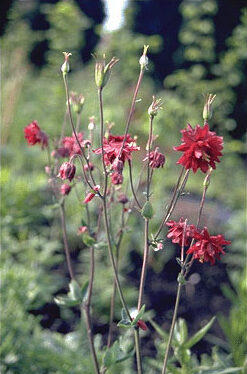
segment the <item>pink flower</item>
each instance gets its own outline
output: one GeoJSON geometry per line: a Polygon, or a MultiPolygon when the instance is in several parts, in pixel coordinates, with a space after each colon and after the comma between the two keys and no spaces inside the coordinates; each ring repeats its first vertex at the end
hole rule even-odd
{"type": "Polygon", "coordinates": [[[184,152],[183,154],[177,162],[178,164],[182,164],[186,169],[192,169],[194,173],[200,168],[205,174],[207,172],[210,166],[214,169],[216,168],[215,162],[220,162],[218,157],[223,155],[221,152],[223,148],[223,137],[217,136],[215,132],[209,131],[209,126],[206,122],[202,128],[197,124],[194,130],[189,123],[185,130],[181,130],[182,135],[182,143],[180,146],[174,147],[174,150],[184,152]]]}
{"type": "Polygon", "coordinates": [[[119,185],[123,183],[123,177],[121,173],[120,173],[115,172],[111,174],[111,180],[112,184],[117,185],[119,185]]]}
{"type": "Polygon", "coordinates": [[[151,151],[148,157],[148,155],[142,160],[144,161],[149,160],[149,166],[152,168],[157,168],[161,167],[163,168],[165,161],[165,157],[161,152],[160,154],[159,149],[160,148],[156,147],[155,151],[151,151]]]}
{"type": "Polygon", "coordinates": [[[220,260],[220,254],[225,254],[225,253],[222,247],[224,245],[230,245],[232,242],[225,240],[224,236],[220,234],[216,236],[210,236],[207,228],[205,227],[200,233],[196,231],[194,233],[194,238],[197,242],[187,250],[187,254],[193,254],[195,259],[198,259],[201,263],[210,261],[212,266],[215,262],[215,258],[220,260]]]}
{"type": "MultiPolygon", "coordinates": [[[[123,150],[121,155],[119,158],[119,153],[121,149],[124,138],[124,136],[115,136],[110,134],[108,138],[104,138],[103,143],[104,154],[104,158],[106,165],[114,164],[113,163],[116,158],[117,158],[123,162],[123,165],[126,160],[130,160],[131,158],[131,152],[136,151],[140,150],[140,147],[136,145],[135,141],[131,137],[128,133],[125,141],[123,150]]],[[[102,149],[101,147],[93,151],[97,154],[101,154],[102,153],[102,149]]]]}
{"type": "Polygon", "coordinates": [[[76,170],[76,168],[74,164],[70,162],[65,162],[61,165],[58,176],[59,177],[63,180],[69,179],[70,183],[74,177],[76,170]]]}
{"type": "Polygon", "coordinates": [[[77,235],[80,235],[88,231],[88,227],[86,226],[81,226],[78,228],[77,235]]]}
{"type": "Polygon", "coordinates": [[[41,144],[42,149],[48,146],[48,136],[43,132],[41,130],[39,126],[37,121],[33,121],[24,128],[25,139],[26,139],[29,145],[41,144]]]}
{"type": "Polygon", "coordinates": [[[83,202],[85,204],[89,203],[95,196],[98,191],[99,191],[100,187],[101,186],[97,185],[93,187],[94,192],[89,192],[85,198],[83,202]]]}
{"type": "Polygon", "coordinates": [[[70,193],[71,189],[70,185],[66,184],[62,184],[60,188],[60,193],[63,195],[68,195],[70,193]]]}
{"type": "MultiPolygon", "coordinates": [[[[168,232],[167,237],[172,240],[173,243],[176,243],[182,246],[183,237],[185,221],[183,218],[180,218],[179,222],[174,221],[170,220],[165,224],[170,228],[168,232]]],[[[195,230],[196,232],[196,227],[193,225],[186,225],[184,244],[185,246],[189,245],[189,239],[193,237],[195,230]]]]}

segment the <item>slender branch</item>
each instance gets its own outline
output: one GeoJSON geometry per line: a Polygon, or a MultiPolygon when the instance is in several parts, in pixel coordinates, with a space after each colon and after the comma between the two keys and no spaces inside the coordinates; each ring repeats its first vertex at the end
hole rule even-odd
{"type": "Polygon", "coordinates": [[[129,170],[130,183],[132,192],[133,194],[134,200],[138,206],[138,207],[141,211],[142,207],[141,204],[140,204],[136,195],[133,183],[132,171],[132,167],[131,162],[132,161],[128,160],[129,170]]]}
{"type": "Polygon", "coordinates": [[[95,349],[93,336],[91,327],[92,325],[90,311],[92,294],[94,278],[95,268],[94,253],[94,249],[92,246],[90,249],[90,274],[88,290],[88,295],[87,299],[83,305],[82,310],[84,309],[85,318],[89,343],[94,365],[95,371],[96,374],[100,374],[99,364],[98,361],[95,349]]]}
{"type": "Polygon", "coordinates": [[[158,230],[154,237],[156,240],[163,228],[165,222],[166,223],[167,222],[171,215],[176,205],[177,201],[183,190],[187,181],[189,170],[187,170],[183,176],[184,168],[182,168],[176,185],[174,191],[169,205],[167,209],[166,213],[163,218],[158,230]],[[181,181],[182,178],[182,182],[181,181]]]}
{"type": "Polygon", "coordinates": [[[142,364],[140,348],[140,341],[139,332],[139,328],[135,328],[134,332],[135,340],[136,353],[137,365],[137,370],[138,374],[142,374],[142,364]]]}
{"type": "Polygon", "coordinates": [[[102,89],[100,88],[99,87],[98,92],[99,105],[100,113],[100,133],[101,141],[102,165],[104,173],[105,180],[104,187],[104,191],[103,196],[106,197],[108,174],[106,168],[106,166],[104,156],[104,140],[103,142],[104,136],[104,128],[103,109],[103,102],[102,89]]]}
{"type": "Polygon", "coordinates": [[[144,75],[145,68],[141,67],[138,79],[134,93],[132,101],[130,110],[127,121],[126,125],[124,138],[123,141],[121,148],[119,152],[119,158],[121,157],[122,153],[126,140],[129,129],[129,128],[133,114],[134,114],[135,107],[137,95],[141,84],[142,79],[144,75]]]}
{"type": "Polygon", "coordinates": [[[172,322],[169,334],[169,336],[166,350],[164,360],[162,371],[162,374],[164,374],[166,373],[167,361],[168,361],[169,353],[173,336],[174,330],[175,325],[177,316],[178,309],[180,298],[182,285],[180,282],[178,285],[176,299],[175,305],[174,309],[172,322]]]}
{"type": "Polygon", "coordinates": [[[60,211],[62,230],[63,238],[65,251],[67,264],[69,272],[70,277],[72,280],[75,279],[73,270],[71,262],[70,252],[68,243],[66,226],[65,215],[65,202],[63,199],[63,201],[60,205],[60,211]]]}
{"type": "Polygon", "coordinates": [[[80,113],[77,113],[76,124],[76,133],[80,132],[79,131],[80,126],[81,122],[80,113]]]}
{"type": "Polygon", "coordinates": [[[149,220],[147,219],[145,219],[144,230],[144,250],[143,259],[142,270],[141,274],[139,290],[138,303],[138,311],[141,309],[145,282],[147,265],[148,264],[149,250],[148,238],[149,224],[149,220]]]}
{"type": "MultiPolygon", "coordinates": [[[[71,109],[70,99],[68,85],[67,75],[63,75],[64,85],[65,85],[66,97],[68,108],[68,112],[72,129],[74,135],[78,145],[83,157],[85,160],[88,166],[88,170],[92,181],[94,186],[96,185],[96,183],[92,174],[90,167],[88,158],[87,158],[83,148],[82,147],[79,140],[76,132],[72,114],[71,109]]],[[[86,181],[90,188],[93,189],[93,187],[87,178],[86,181]]]]}

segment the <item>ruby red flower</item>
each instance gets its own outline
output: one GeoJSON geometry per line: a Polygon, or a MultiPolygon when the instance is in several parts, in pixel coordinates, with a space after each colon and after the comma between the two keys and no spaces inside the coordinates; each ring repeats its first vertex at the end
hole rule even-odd
{"type": "Polygon", "coordinates": [[[70,183],[74,177],[76,170],[76,168],[74,164],[70,162],[64,162],[61,166],[59,170],[59,172],[58,177],[59,177],[63,180],[69,179],[70,183]]]}
{"type": "Polygon", "coordinates": [[[210,166],[214,169],[216,168],[215,162],[220,162],[219,156],[223,156],[221,152],[223,148],[223,137],[217,136],[215,132],[211,132],[209,129],[209,125],[206,122],[202,128],[200,125],[196,125],[195,129],[192,128],[190,124],[188,124],[186,129],[181,130],[182,136],[182,143],[180,146],[174,147],[175,151],[185,152],[183,154],[177,162],[178,164],[182,164],[186,169],[192,169],[194,173],[200,168],[205,174],[207,172],[210,166]]]}
{"type": "Polygon", "coordinates": [[[208,230],[205,226],[204,228],[200,233],[196,231],[194,234],[194,238],[197,242],[187,250],[187,254],[193,254],[195,259],[198,259],[201,263],[210,261],[212,266],[215,262],[215,258],[220,260],[220,254],[225,254],[225,253],[222,247],[224,245],[230,245],[232,242],[225,240],[223,235],[210,236],[208,230]]]}
{"type": "MultiPolygon", "coordinates": [[[[116,158],[117,158],[123,162],[123,163],[127,160],[131,160],[131,153],[134,151],[139,151],[140,147],[136,145],[135,141],[131,137],[128,133],[124,145],[123,150],[121,155],[119,158],[119,153],[121,149],[124,138],[124,136],[115,136],[110,134],[108,138],[103,137],[105,138],[103,140],[104,158],[106,165],[114,164],[113,163],[116,158]]],[[[102,149],[101,147],[93,151],[97,154],[101,154],[102,153],[102,149]]]]}
{"type": "MultiPolygon", "coordinates": [[[[58,149],[59,155],[62,157],[66,157],[68,154],[70,157],[76,154],[81,154],[81,151],[77,141],[74,135],[74,134],[70,137],[64,137],[62,140],[62,145],[64,146],[58,149]]],[[[79,133],[77,133],[77,137],[82,148],[83,148],[89,145],[90,143],[90,141],[86,139],[87,140],[83,140],[83,133],[81,132],[79,133]]]]}
{"type": "Polygon", "coordinates": [[[25,139],[26,139],[29,145],[41,144],[42,149],[48,146],[48,137],[40,128],[37,121],[33,121],[24,128],[25,139]]]}
{"type": "Polygon", "coordinates": [[[151,151],[149,155],[148,155],[142,160],[144,161],[149,160],[149,166],[152,168],[157,168],[161,167],[163,168],[165,161],[165,156],[160,152],[158,147],[156,147],[155,151],[151,151]]]}
{"type": "MultiPolygon", "coordinates": [[[[170,228],[168,232],[167,237],[172,240],[173,243],[176,243],[182,246],[184,231],[185,221],[182,217],[178,222],[170,220],[165,224],[170,228]]],[[[196,227],[192,224],[190,225],[186,225],[184,243],[185,246],[189,245],[189,239],[193,237],[196,230],[196,227]]]]}

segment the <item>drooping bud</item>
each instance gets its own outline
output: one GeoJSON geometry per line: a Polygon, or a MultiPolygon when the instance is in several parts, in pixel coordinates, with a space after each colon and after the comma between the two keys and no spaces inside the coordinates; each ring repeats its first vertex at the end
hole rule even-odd
{"type": "Polygon", "coordinates": [[[83,202],[85,204],[89,203],[95,196],[99,190],[101,188],[99,187],[101,186],[97,185],[93,187],[93,191],[95,192],[89,192],[83,202]]]}
{"type": "Polygon", "coordinates": [[[145,69],[145,68],[147,69],[148,62],[147,51],[149,47],[149,45],[144,45],[143,53],[139,60],[140,66],[141,64],[141,69],[145,69]]]}
{"type": "Polygon", "coordinates": [[[69,179],[70,183],[73,179],[76,171],[76,168],[74,164],[70,162],[65,162],[61,165],[58,176],[59,177],[63,180],[69,179]]]}
{"type": "Polygon", "coordinates": [[[205,102],[203,110],[203,118],[205,122],[206,122],[212,118],[213,111],[212,106],[212,104],[216,96],[217,95],[211,94],[206,94],[205,97],[205,102]]]}
{"type": "Polygon", "coordinates": [[[107,83],[110,77],[112,67],[120,60],[114,57],[113,57],[108,64],[105,65],[105,55],[102,56],[104,57],[100,60],[96,60],[95,71],[95,79],[96,85],[98,89],[103,89],[104,87],[107,83]]]}
{"type": "Polygon", "coordinates": [[[111,180],[112,184],[117,185],[119,185],[123,183],[123,177],[121,173],[115,172],[111,175],[111,180]]]}
{"type": "Polygon", "coordinates": [[[120,193],[118,197],[118,202],[124,204],[128,203],[128,201],[129,201],[127,196],[123,193],[120,193]]]}
{"type": "Polygon", "coordinates": [[[70,193],[71,189],[70,185],[66,184],[62,184],[60,188],[60,193],[63,195],[68,195],[70,193]]]}
{"type": "Polygon", "coordinates": [[[113,161],[112,165],[112,169],[116,172],[121,174],[123,170],[124,165],[122,159],[121,161],[118,157],[113,161]]]}
{"type": "Polygon", "coordinates": [[[67,52],[63,52],[65,59],[65,60],[61,67],[61,70],[64,76],[65,75],[70,71],[69,61],[69,57],[73,54],[67,52]]]}
{"type": "Polygon", "coordinates": [[[148,115],[151,117],[153,117],[157,115],[159,110],[164,108],[161,107],[161,104],[162,106],[161,99],[156,99],[154,95],[153,97],[153,100],[148,110],[148,115]]]}

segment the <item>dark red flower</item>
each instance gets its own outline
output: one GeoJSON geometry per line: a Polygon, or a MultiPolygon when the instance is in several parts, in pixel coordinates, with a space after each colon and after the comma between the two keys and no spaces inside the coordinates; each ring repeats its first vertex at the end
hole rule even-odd
{"type": "Polygon", "coordinates": [[[145,331],[149,329],[148,328],[146,324],[143,320],[139,319],[141,320],[138,320],[137,325],[138,327],[145,331]]]}
{"type": "Polygon", "coordinates": [[[123,183],[123,177],[121,173],[120,173],[115,172],[111,174],[111,180],[112,184],[117,185],[119,185],[123,183]]]}
{"type": "Polygon", "coordinates": [[[59,177],[63,180],[69,179],[70,183],[74,177],[76,170],[76,168],[74,164],[70,162],[65,162],[61,165],[58,176],[59,177]]]}
{"type": "Polygon", "coordinates": [[[127,196],[122,191],[118,196],[118,202],[124,204],[128,203],[128,201],[129,201],[127,196]]]}
{"type": "Polygon", "coordinates": [[[215,162],[220,162],[218,157],[223,155],[221,152],[223,148],[223,137],[217,136],[215,132],[209,131],[209,126],[206,122],[202,128],[200,125],[196,125],[195,129],[192,128],[190,124],[188,124],[186,129],[181,130],[182,135],[182,143],[180,146],[174,147],[174,150],[184,152],[183,154],[177,162],[178,164],[182,164],[186,169],[192,169],[194,173],[200,168],[205,174],[207,172],[210,166],[214,169],[216,168],[215,162]]]}
{"type": "Polygon", "coordinates": [[[160,148],[156,147],[155,151],[151,151],[148,157],[148,155],[142,160],[144,161],[149,160],[149,166],[152,168],[156,168],[163,167],[163,166],[165,162],[165,157],[161,152],[160,154],[159,149],[160,148]]]}
{"type": "MultiPolygon", "coordinates": [[[[113,163],[116,158],[117,158],[123,162],[124,164],[125,160],[131,160],[131,152],[136,151],[140,150],[140,147],[136,145],[135,140],[131,138],[131,137],[128,133],[127,135],[123,150],[121,155],[119,158],[119,153],[121,149],[124,137],[125,136],[115,136],[110,134],[108,138],[104,138],[103,140],[104,158],[106,165],[114,164],[113,163]]],[[[102,149],[101,147],[93,151],[97,154],[101,154],[102,153],[102,149]]]]}
{"type": "MultiPolygon", "coordinates": [[[[172,240],[173,243],[176,243],[182,246],[183,236],[185,221],[183,218],[180,218],[179,222],[174,221],[170,220],[165,224],[170,228],[168,232],[167,237],[172,240]]],[[[195,226],[191,224],[192,225],[186,225],[184,244],[185,246],[189,245],[189,239],[193,237],[196,230],[195,226]]]]}
{"type": "Polygon", "coordinates": [[[66,184],[62,184],[60,188],[60,193],[63,195],[68,195],[70,193],[71,189],[70,185],[66,184]]]}
{"type": "MultiPolygon", "coordinates": [[[[81,151],[77,141],[74,135],[70,136],[72,137],[65,137],[62,139],[62,143],[63,147],[59,148],[59,150],[58,150],[61,157],[66,157],[67,155],[67,153],[70,157],[76,154],[81,154],[81,151]]],[[[81,132],[76,134],[82,148],[87,147],[90,143],[90,141],[88,140],[83,140],[83,133],[81,132]]]]}
{"type": "Polygon", "coordinates": [[[25,137],[29,145],[41,144],[42,149],[48,146],[48,137],[40,128],[37,121],[33,121],[24,128],[24,131],[25,137]]]}
{"type": "Polygon", "coordinates": [[[201,263],[210,261],[212,266],[215,262],[215,258],[220,259],[220,254],[225,254],[225,253],[222,247],[224,245],[230,245],[232,242],[225,240],[224,235],[210,236],[208,231],[206,226],[200,233],[196,231],[194,234],[194,238],[197,242],[187,250],[187,254],[193,254],[195,259],[198,259],[201,263]]]}

